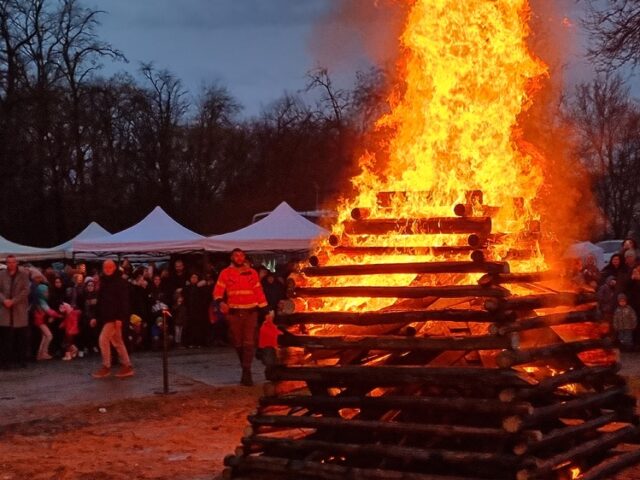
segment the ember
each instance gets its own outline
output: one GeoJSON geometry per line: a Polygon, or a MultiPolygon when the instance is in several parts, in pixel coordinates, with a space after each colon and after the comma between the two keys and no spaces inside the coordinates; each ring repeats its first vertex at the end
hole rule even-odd
{"type": "Polygon", "coordinates": [[[522,141],[517,123],[546,67],[526,49],[528,3],[524,0],[414,0],[402,38],[406,87],[401,98],[378,124],[393,131],[383,163],[372,155],[362,158],[363,173],[353,180],[358,195],[344,202],[330,238],[321,244],[309,264],[290,277],[290,300],[284,303],[278,322],[283,329],[279,359],[267,372],[270,381],[237,455],[226,457],[227,475],[233,478],[276,479],[293,478],[326,479],[352,478],[432,480],[604,478],[640,459],[640,449],[614,454],[613,447],[638,438],[635,404],[618,372],[617,356],[595,306],[594,292],[581,291],[552,270],[542,251],[541,215],[534,207],[544,180],[536,151],[522,141]]]}

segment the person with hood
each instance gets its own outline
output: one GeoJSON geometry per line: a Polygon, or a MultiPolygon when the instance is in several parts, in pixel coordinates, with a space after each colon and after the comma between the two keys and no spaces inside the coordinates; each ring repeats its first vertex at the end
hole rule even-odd
{"type": "Polygon", "coordinates": [[[628,305],[626,295],[622,293],[617,296],[618,306],[614,313],[612,325],[618,340],[622,348],[628,350],[632,349],[633,345],[633,333],[637,325],[637,316],[633,309],[628,305]]]}
{"type": "Polygon", "coordinates": [[[123,338],[123,324],[129,316],[128,306],[129,302],[129,289],[128,282],[119,274],[114,260],[104,260],[102,268],[104,273],[100,278],[100,286],[97,299],[97,320],[102,326],[99,341],[99,345],[102,357],[102,367],[91,375],[95,378],[103,378],[111,375],[111,345],[115,348],[122,368],[115,375],[120,378],[133,376],[134,372],[123,338]]]}

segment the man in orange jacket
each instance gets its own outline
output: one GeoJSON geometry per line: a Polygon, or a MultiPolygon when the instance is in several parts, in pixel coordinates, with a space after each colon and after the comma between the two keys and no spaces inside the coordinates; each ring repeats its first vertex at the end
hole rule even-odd
{"type": "MultiPolygon", "coordinates": [[[[221,311],[227,318],[230,339],[237,352],[242,368],[241,384],[247,386],[253,385],[251,374],[251,366],[255,350],[258,310],[267,310],[267,302],[257,272],[247,265],[245,253],[240,249],[234,249],[231,254],[231,265],[223,270],[220,274],[213,290],[213,296],[221,311]]],[[[268,315],[274,315],[271,311],[268,315]]]]}

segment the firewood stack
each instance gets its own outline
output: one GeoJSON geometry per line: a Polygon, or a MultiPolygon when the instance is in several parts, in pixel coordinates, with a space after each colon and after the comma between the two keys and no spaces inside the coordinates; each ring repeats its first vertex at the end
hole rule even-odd
{"type": "MultiPolygon", "coordinates": [[[[290,278],[290,299],[284,302],[277,322],[283,331],[277,361],[267,368],[268,383],[237,451],[225,459],[225,478],[272,480],[279,479],[357,480],[606,479],[640,459],[635,401],[621,376],[609,329],[598,314],[593,291],[579,289],[551,272],[511,273],[509,261],[496,261],[493,248],[509,236],[491,233],[491,207],[484,207],[481,216],[474,216],[470,207],[460,204],[452,217],[412,219],[370,218],[367,209],[355,209],[342,232],[290,278]],[[396,231],[399,243],[408,235],[454,234],[466,237],[466,244],[417,246],[374,245],[376,237],[396,231]],[[389,306],[376,310],[333,310],[325,299],[389,299],[389,306]],[[401,286],[343,285],[339,279],[408,274],[412,280],[401,286]],[[340,262],[326,260],[331,254],[340,256],[340,262]],[[393,255],[393,263],[384,262],[385,255],[393,255]]],[[[534,250],[535,232],[519,232],[519,253],[505,256],[517,259],[534,250]]]]}

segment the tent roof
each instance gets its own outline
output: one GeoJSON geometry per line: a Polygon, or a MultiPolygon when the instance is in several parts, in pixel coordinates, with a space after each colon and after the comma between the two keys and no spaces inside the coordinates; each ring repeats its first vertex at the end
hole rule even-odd
{"type": "Polygon", "coordinates": [[[48,249],[39,248],[22,245],[11,241],[1,236],[0,237],[0,257],[4,258],[8,255],[15,255],[18,260],[25,261],[32,261],[56,258],[60,258],[59,251],[53,253],[48,249]]]}
{"type": "Polygon", "coordinates": [[[91,222],[87,227],[75,236],[69,240],[57,246],[51,248],[51,250],[57,250],[72,251],[72,243],[75,241],[81,241],[105,238],[111,235],[111,233],[105,229],[99,224],[96,222],[91,222]]]}
{"type": "Polygon", "coordinates": [[[326,230],[306,219],[284,201],[278,207],[260,221],[230,233],[208,237],[205,242],[206,250],[219,251],[229,251],[236,247],[249,251],[308,250],[312,243],[317,237],[329,234],[326,230]]]}
{"type": "Polygon", "coordinates": [[[195,250],[202,249],[201,241],[204,237],[184,227],[169,216],[163,209],[158,206],[143,219],[133,226],[109,236],[101,238],[78,240],[72,241],[72,249],[77,252],[93,252],[137,253],[142,252],[147,253],[160,252],[164,253],[195,250]]]}

